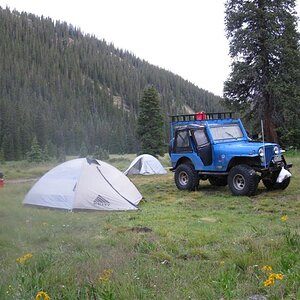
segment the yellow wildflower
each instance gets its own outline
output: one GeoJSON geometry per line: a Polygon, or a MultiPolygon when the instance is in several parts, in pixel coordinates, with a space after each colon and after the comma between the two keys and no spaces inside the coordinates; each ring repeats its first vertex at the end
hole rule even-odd
{"type": "Polygon", "coordinates": [[[99,277],[98,280],[101,283],[105,283],[109,281],[113,272],[113,270],[111,269],[105,269],[99,277]]]}
{"type": "Polygon", "coordinates": [[[29,259],[31,259],[33,255],[31,254],[33,253],[28,253],[16,259],[16,263],[17,262],[21,264],[25,262],[29,259]]]}
{"type": "Polygon", "coordinates": [[[286,221],[288,220],[288,216],[286,215],[285,215],[281,217],[281,221],[285,222],[286,221]]]}
{"type": "Polygon", "coordinates": [[[283,274],[279,273],[270,273],[270,274],[267,279],[263,283],[265,287],[267,287],[274,284],[276,280],[283,280],[284,276],[283,274]]]}
{"type": "Polygon", "coordinates": [[[274,278],[270,278],[270,276],[268,279],[264,281],[264,286],[267,287],[273,285],[275,282],[274,278]]]}
{"type": "Polygon", "coordinates": [[[50,300],[50,299],[49,295],[45,292],[44,291],[40,291],[36,296],[35,299],[38,300],[50,300]]]}
{"type": "Polygon", "coordinates": [[[279,280],[283,280],[284,276],[283,274],[279,273],[275,274],[274,273],[275,279],[279,280]]]}
{"type": "Polygon", "coordinates": [[[262,267],[261,270],[267,272],[268,272],[272,271],[272,267],[268,265],[266,265],[262,267]]]}

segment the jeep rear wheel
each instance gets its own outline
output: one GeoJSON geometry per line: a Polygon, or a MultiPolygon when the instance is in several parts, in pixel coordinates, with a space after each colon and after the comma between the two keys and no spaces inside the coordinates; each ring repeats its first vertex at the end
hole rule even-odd
{"type": "Polygon", "coordinates": [[[186,190],[193,191],[198,187],[199,183],[199,178],[197,173],[194,168],[191,164],[181,164],[176,168],[175,175],[175,183],[178,189],[181,190],[186,190]]]}
{"type": "Polygon", "coordinates": [[[250,196],[255,194],[257,189],[258,183],[258,178],[255,172],[250,166],[246,165],[237,165],[230,170],[228,178],[228,184],[231,191],[233,195],[242,196],[250,196]]]}

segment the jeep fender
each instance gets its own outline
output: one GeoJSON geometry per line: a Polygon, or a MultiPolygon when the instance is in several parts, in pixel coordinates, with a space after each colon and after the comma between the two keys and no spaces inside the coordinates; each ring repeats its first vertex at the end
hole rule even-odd
{"type": "Polygon", "coordinates": [[[176,163],[176,164],[173,169],[176,169],[179,165],[184,164],[189,164],[194,166],[194,165],[191,159],[190,159],[186,157],[181,157],[176,163]]]}
{"type": "Polygon", "coordinates": [[[227,171],[230,171],[234,166],[243,164],[246,165],[253,167],[258,166],[260,166],[260,160],[259,156],[255,156],[253,157],[235,157],[231,158],[229,162],[227,167],[227,171]]]}

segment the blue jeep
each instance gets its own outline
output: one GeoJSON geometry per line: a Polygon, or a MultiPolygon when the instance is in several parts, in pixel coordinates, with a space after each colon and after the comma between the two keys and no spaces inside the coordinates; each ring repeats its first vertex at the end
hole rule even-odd
{"type": "Polygon", "coordinates": [[[211,184],[215,186],[224,186],[228,185],[233,195],[245,195],[250,196],[256,193],[259,181],[261,180],[267,189],[286,189],[290,182],[290,173],[281,181],[277,180],[282,170],[289,170],[293,164],[287,164],[285,160],[279,145],[272,143],[266,143],[254,141],[248,137],[247,133],[240,119],[232,119],[232,113],[202,113],[171,116],[172,120],[171,125],[171,139],[169,152],[172,165],[171,171],[175,172],[175,182],[178,189],[183,190],[196,190],[199,185],[199,181],[208,179],[211,184]]]}

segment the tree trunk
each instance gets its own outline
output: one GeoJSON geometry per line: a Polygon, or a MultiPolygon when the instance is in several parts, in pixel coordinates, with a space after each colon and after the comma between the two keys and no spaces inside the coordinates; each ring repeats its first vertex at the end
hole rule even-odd
{"type": "Polygon", "coordinates": [[[278,143],[278,136],[276,131],[276,127],[274,123],[271,110],[265,112],[265,116],[264,129],[266,141],[271,142],[278,143]]]}

